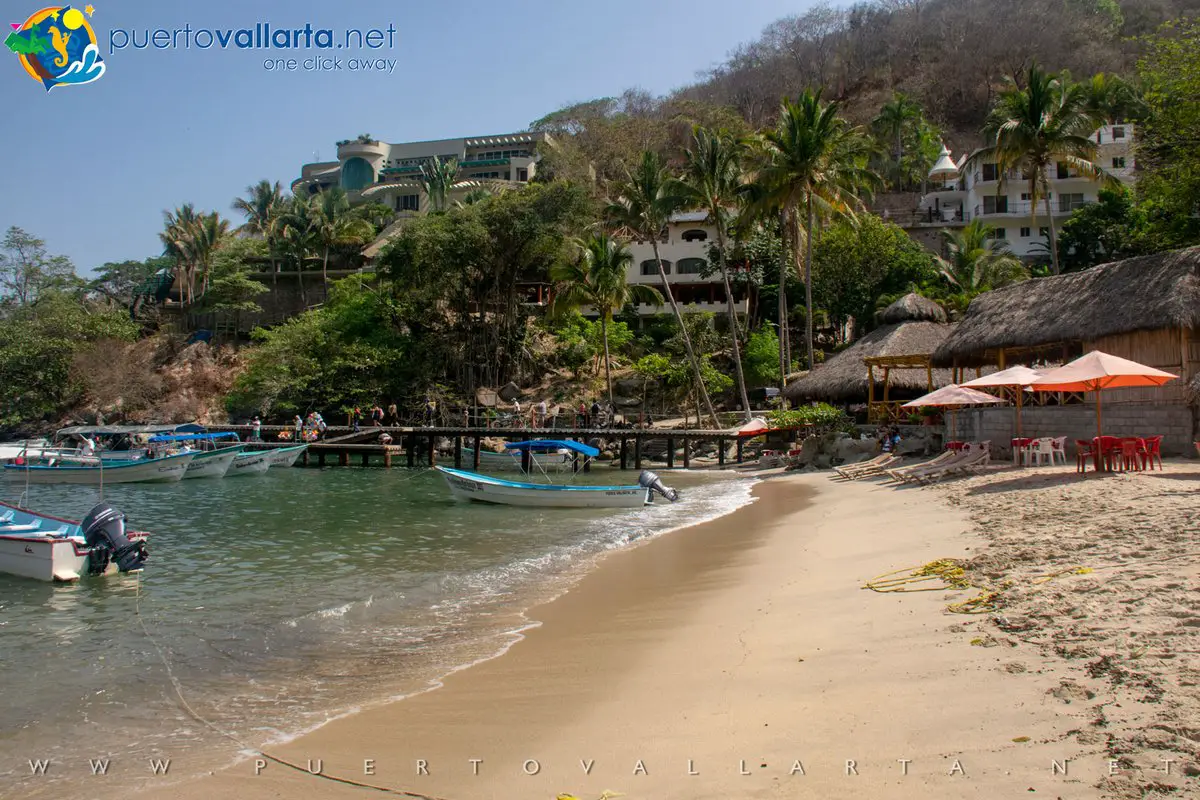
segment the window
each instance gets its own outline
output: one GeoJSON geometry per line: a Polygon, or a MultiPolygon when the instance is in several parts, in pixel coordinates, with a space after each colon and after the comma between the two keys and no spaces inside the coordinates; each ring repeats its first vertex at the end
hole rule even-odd
{"type": "Polygon", "coordinates": [[[410,194],[397,197],[397,210],[402,211],[419,211],[419,195],[414,195],[410,194]]]}
{"type": "Polygon", "coordinates": [[[690,229],[683,232],[681,239],[685,242],[690,242],[697,241],[701,242],[706,241],[708,235],[706,231],[699,229],[690,229]]]}
{"type": "Polygon", "coordinates": [[[1126,167],[1126,157],[1113,157],[1112,160],[1112,167],[1115,169],[1122,169],[1126,167]]]}
{"type": "Polygon", "coordinates": [[[511,180],[511,170],[505,171],[504,178],[507,181],[511,180]]]}
{"type": "MultiPolygon", "coordinates": [[[[656,276],[659,274],[657,264],[652,258],[641,263],[641,274],[644,276],[656,276]]],[[[671,262],[666,260],[662,260],[663,273],[670,275],[671,271],[671,262]]]]}
{"type": "Polygon", "coordinates": [[[527,182],[529,179],[528,168],[517,168],[517,180],[521,182],[527,182]]]}
{"type": "Polygon", "coordinates": [[[1068,165],[1064,162],[1056,162],[1056,177],[1059,179],[1066,179],[1071,177],[1068,165]]]}
{"type": "Polygon", "coordinates": [[[1125,129],[1122,127],[1113,127],[1112,132],[1112,136],[1114,140],[1117,140],[1125,138],[1125,129]]]}
{"type": "Polygon", "coordinates": [[[1081,193],[1060,193],[1059,198],[1059,213],[1069,213],[1084,205],[1084,195],[1081,193]]]}
{"type": "Polygon", "coordinates": [[[678,274],[682,275],[686,274],[693,275],[697,275],[701,274],[706,270],[707,264],[706,259],[696,258],[686,258],[677,262],[678,274]]]}
{"type": "Polygon", "coordinates": [[[1025,193],[1021,193],[1020,198],[1023,201],[1031,201],[1031,194],[1027,192],[1023,192],[1025,193]]]}
{"type": "Polygon", "coordinates": [[[983,196],[983,209],[985,214],[1004,214],[1008,212],[1008,196],[983,196]]]}
{"type": "Polygon", "coordinates": [[[998,164],[992,163],[986,163],[982,165],[982,181],[994,181],[999,179],[999,173],[998,164]]]}
{"type": "Polygon", "coordinates": [[[1007,237],[1006,229],[1002,228],[995,228],[988,231],[987,238],[995,240],[1005,240],[1007,237]]]}
{"type": "Polygon", "coordinates": [[[1020,238],[1031,238],[1031,227],[1020,227],[1020,238]]]}

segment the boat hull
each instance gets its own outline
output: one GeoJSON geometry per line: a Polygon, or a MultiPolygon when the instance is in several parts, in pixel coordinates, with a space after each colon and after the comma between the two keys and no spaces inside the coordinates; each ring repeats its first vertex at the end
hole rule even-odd
{"type": "Polygon", "coordinates": [[[480,474],[440,467],[434,468],[442,474],[453,496],[457,499],[497,504],[528,507],[589,508],[638,508],[650,503],[649,490],[641,486],[564,486],[529,484],[502,480],[480,474]]]}
{"type": "Polygon", "coordinates": [[[233,477],[264,474],[271,466],[270,453],[263,451],[253,451],[240,453],[233,460],[225,476],[233,477]]]}
{"type": "Polygon", "coordinates": [[[196,454],[194,459],[187,469],[183,479],[210,478],[220,478],[225,476],[228,472],[235,459],[243,450],[239,446],[212,451],[203,451],[196,454]]]}
{"type": "MultiPolygon", "coordinates": [[[[45,581],[70,582],[88,574],[90,555],[78,523],[25,511],[0,502],[0,509],[8,519],[0,525],[0,573],[45,581]],[[38,530],[6,534],[5,529],[14,530],[14,525],[21,529],[37,525],[38,530]]],[[[132,532],[128,535],[131,541],[148,539],[147,534],[132,532]]],[[[107,573],[117,572],[116,563],[110,563],[107,573]]]]}
{"type": "MultiPolygon", "coordinates": [[[[498,453],[481,450],[479,454],[480,460],[479,467],[480,471],[493,472],[522,472],[522,453],[514,451],[498,453]]],[[[559,472],[572,471],[573,459],[570,453],[537,453],[531,455],[535,466],[547,472],[559,472]]],[[[460,452],[463,465],[474,465],[474,449],[463,447],[460,452]]]]}
{"type": "Polygon", "coordinates": [[[304,444],[294,446],[274,449],[269,452],[269,462],[271,467],[291,467],[308,448],[308,444],[304,444]]]}
{"type": "Polygon", "coordinates": [[[6,477],[11,480],[27,481],[32,484],[48,484],[52,483],[82,485],[91,485],[142,482],[172,482],[181,480],[195,456],[194,452],[144,461],[112,463],[106,461],[104,466],[80,463],[52,466],[7,464],[3,467],[6,477]]]}

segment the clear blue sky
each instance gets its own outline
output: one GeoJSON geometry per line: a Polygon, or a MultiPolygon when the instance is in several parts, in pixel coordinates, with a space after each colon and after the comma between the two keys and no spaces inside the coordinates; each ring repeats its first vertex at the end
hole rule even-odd
{"type": "MultiPolygon", "coordinates": [[[[250,184],[264,178],[289,184],[317,151],[324,160],[335,157],[335,141],[367,132],[385,141],[412,141],[522,130],[535,119],[566,104],[640,87],[660,95],[683,85],[779,17],[804,10],[809,0],[573,0],[443,1],[439,0],[242,2],[212,0],[184,4],[135,0],[82,0],[96,6],[91,20],[108,70],[96,83],[57,87],[48,93],[25,73],[13,52],[0,47],[0,95],[6,102],[0,121],[0,151],[6,155],[0,194],[0,232],[15,224],[46,240],[50,252],[68,255],[83,275],[102,263],[158,255],[162,210],[186,202],[234,216],[229,204],[250,184]],[[393,74],[342,71],[278,73],[264,69],[265,56],[308,58],[319,51],[196,50],[128,47],[110,54],[110,31],[127,30],[140,44],[150,29],[252,29],[259,21],[278,27],[330,28],[338,40],[346,29],[396,28],[395,48],[372,51],[320,51],[343,59],[363,54],[397,60],[393,74]]],[[[45,3],[6,2],[0,37],[45,3]]]]}

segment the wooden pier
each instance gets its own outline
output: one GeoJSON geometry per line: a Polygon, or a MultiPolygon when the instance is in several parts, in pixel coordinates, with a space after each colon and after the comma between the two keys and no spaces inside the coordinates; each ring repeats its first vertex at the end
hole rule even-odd
{"type": "MultiPolygon", "coordinates": [[[[303,456],[302,465],[341,466],[380,464],[390,468],[398,458],[404,467],[431,466],[439,462],[438,439],[452,441],[452,452],[444,461],[456,468],[478,469],[482,440],[526,441],[541,438],[590,442],[598,440],[615,453],[613,464],[621,468],[640,470],[647,459],[661,450],[666,469],[689,468],[699,445],[715,445],[717,466],[743,463],[746,440],[731,430],[621,429],[498,429],[455,427],[363,427],[357,432],[346,426],[329,426],[324,439],[311,443],[303,456]],[[473,463],[463,463],[464,446],[474,453],[473,463]],[[392,444],[379,444],[378,437],[385,433],[392,437],[392,444]]],[[[279,433],[291,427],[263,425],[261,429],[262,442],[251,442],[255,447],[292,447],[296,442],[277,439],[279,433]]],[[[246,442],[252,433],[249,425],[209,426],[213,432],[236,432],[246,442]]]]}

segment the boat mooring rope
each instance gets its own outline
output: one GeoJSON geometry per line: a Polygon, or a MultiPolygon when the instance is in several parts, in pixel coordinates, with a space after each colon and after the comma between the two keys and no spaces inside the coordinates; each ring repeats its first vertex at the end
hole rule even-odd
{"type": "Polygon", "coordinates": [[[254,753],[262,758],[300,773],[307,776],[358,788],[367,789],[386,794],[420,800],[447,800],[442,798],[399,788],[371,784],[340,776],[321,773],[315,774],[305,767],[246,743],[235,734],[222,728],[199,713],[190,705],[184,695],[182,684],[176,676],[166,653],[149,630],[140,611],[140,573],[137,573],[135,601],[135,615],[143,633],[154,647],[166,671],[180,705],[196,721],[235,743],[244,750],[254,753]]]}

